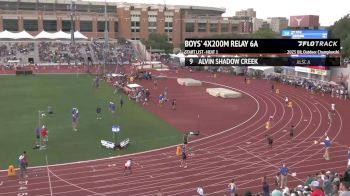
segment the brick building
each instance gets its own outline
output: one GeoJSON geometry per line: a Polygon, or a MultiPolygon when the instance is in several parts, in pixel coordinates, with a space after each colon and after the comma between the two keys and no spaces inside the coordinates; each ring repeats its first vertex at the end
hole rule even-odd
{"type": "MultiPolygon", "coordinates": [[[[210,36],[217,34],[248,33],[252,33],[252,17],[248,16],[221,17],[226,8],[193,6],[167,5],[166,8],[162,5],[141,4],[119,3],[115,3],[107,2],[107,15],[109,34],[109,38],[148,39],[149,33],[155,32],[167,35],[176,48],[183,42],[185,38],[210,36]]],[[[70,13],[70,0],[0,0],[0,31],[6,30],[15,32],[25,30],[31,34],[34,35],[43,30],[53,32],[61,30],[66,32],[70,31],[71,26],[70,13]]],[[[78,30],[89,38],[103,38],[105,26],[104,7],[104,2],[90,2],[77,0],[74,6],[75,10],[75,30],[78,30]]]]}

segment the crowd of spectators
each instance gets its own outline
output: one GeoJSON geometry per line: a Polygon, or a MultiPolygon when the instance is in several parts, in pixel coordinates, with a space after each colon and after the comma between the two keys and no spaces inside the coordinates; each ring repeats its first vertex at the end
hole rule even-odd
{"type": "Polygon", "coordinates": [[[134,54],[134,51],[132,47],[129,42],[126,42],[122,43],[117,41],[109,42],[108,45],[108,49],[106,54],[104,53],[105,47],[105,42],[101,41],[100,42],[94,41],[90,43],[93,51],[93,55],[95,56],[97,61],[101,64],[104,63],[104,56],[107,56],[106,61],[109,64],[129,64],[130,61],[134,54]]]}
{"type": "MultiPolygon", "coordinates": [[[[20,64],[27,63],[27,58],[31,58],[38,65],[60,65],[100,64],[104,64],[104,45],[105,45],[104,41],[92,41],[76,42],[73,46],[70,42],[56,41],[43,41],[41,42],[4,42],[0,44],[0,65],[7,65],[9,61],[19,61],[20,64]]],[[[134,51],[131,44],[127,42],[110,41],[106,59],[108,64],[129,64],[134,55],[134,51]]]]}
{"type": "Polygon", "coordinates": [[[88,46],[88,44],[86,43],[77,43],[73,46],[68,42],[40,42],[38,46],[39,54],[39,58],[41,63],[58,64],[68,64],[68,65],[76,63],[81,64],[83,64],[85,61],[83,50],[84,52],[88,46]]]}
{"type": "Polygon", "coordinates": [[[297,87],[301,87],[312,93],[318,93],[323,95],[328,94],[329,94],[333,97],[346,100],[348,97],[348,90],[343,82],[341,82],[338,84],[334,82],[329,82],[318,80],[299,77],[297,77],[293,76],[293,77],[280,74],[273,74],[268,76],[268,79],[279,82],[283,84],[285,84],[297,87]]]}
{"type": "Polygon", "coordinates": [[[0,65],[4,65],[5,67],[10,69],[13,68],[13,64],[11,63],[8,62],[10,61],[17,61],[17,60],[21,61],[22,57],[34,52],[34,43],[24,42],[13,43],[9,42],[2,42],[4,43],[0,44],[0,65]]]}

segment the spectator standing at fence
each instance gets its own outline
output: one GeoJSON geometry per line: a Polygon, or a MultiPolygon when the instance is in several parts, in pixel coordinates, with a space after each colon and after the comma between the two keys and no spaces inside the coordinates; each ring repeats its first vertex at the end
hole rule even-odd
{"type": "Polygon", "coordinates": [[[282,189],[286,187],[287,185],[287,180],[289,171],[288,166],[287,168],[285,164],[283,164],[280,170],[281,178],[281,183],[280,188],[282,189]]]}
{"type": "Polygon", "coordinates": [[[236,196],[237,194],[237,187],[235,183],[234,184],[234,179],[232,179],[232,180],[228,185],[230,196],[236,196]]]}
{"type": "Polygon", "coordinates": [[[262,188],[263,192],[263,196],[269,196],[270,194],[269,189],[269,185],[266,180],[265,182],[264,180],[262,188]]]}
{"type": "Polygon", "coordinates": [[[340,189],[339,187],[340,192],[339,196],[350,196],[350,182],[346,181],[342,181],[340,184],[340,189]]]}

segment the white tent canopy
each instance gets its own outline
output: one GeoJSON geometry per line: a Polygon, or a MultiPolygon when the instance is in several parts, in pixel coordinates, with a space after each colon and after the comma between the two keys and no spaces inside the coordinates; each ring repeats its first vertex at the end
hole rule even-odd
{"type": "Polygon", "coordinates": [[[71,35],[62,31],[61,29],[60,31],[59,31],[55,33],[53,33],[53,37],[55,37],[52,39],[71,39],[71,35]]]}
{"type": "Polygon", "coordinates": [[[274,67],[272,66],[248,66],[248,69],[263,71],[265,74],[270,74],[274,72],[274,67]]]}
{"type": "MultiPolygon", "coordinates": [[[[10,32],[6,30],[1,32],[0,33],[0,39],[71,39],[71,34],[63,32],[61,30],[55,33],[49,33],[43,30],[44,31],[42,31],[34,37],[31,35],[26,31],[25,30],[17,33],[10,32]]],[[[88,39],[87,37],[78,31],[77,30],[74,34],[75,39],[88,39]]]]}
{"type": "Polygon", "coordinates": [[[15,36],[16,38],[16,33],[14,33],[10,32],[6,30],[1,32],[0,33],[0,39],[14,39],[15,36]]]}
{"type": "Polygon", "coordinates": [[[15,33],[15,38],[13,39],[33,39],[34,37],[24,30],[25,31],[18,32],[20,33],[15,33]]]}
{"type": "Polygon", "coordinates": [[[35,39],[55,39],[53,34],[51,33],[49,33],[43,30],[44,31],[42,31],[37,35],[33,38],[35,39]]]}
{"type": "Polygon", "coordinates": [[[75,31],[74,34],[74,38],[77,39],[89,39],[87,37],[78,31],[75,31]]]}

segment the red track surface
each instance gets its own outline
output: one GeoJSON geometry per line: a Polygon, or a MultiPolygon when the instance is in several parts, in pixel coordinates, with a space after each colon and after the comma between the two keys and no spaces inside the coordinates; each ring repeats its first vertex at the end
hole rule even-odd
{"type": "MultiPolygon", "coordinates": [[[[243,84],[243,78],[222,74],[215,78],[211,77],[209,73],[192,73],[182,70],[178,74],[168,71],[165,75],[177,77],[189,77],[209,82],[202,87],[185,87],[177,85],[176,80],[172,79],[159,81],[158,90],[151,90],[151,104],[145,107],[169,123],[181,130],[201,130],[201,136],[193,138],[189,145],[192,149],[193,155],[188,158],[188,168],[179,168],[180,158],[175,156],[175,147],[171,147],[154,151],[102,160],[35,168],[29,168],[27,185],[21,185],[18,179],[7,178],[5,172],[0,173],[0,181],[4,181],[0,188],[0,196],[7,195],[22,195],[26,193],[37,196],[52,195],[128,195],[155,195],[161,188],[164,195],[195,195],[197,186],[203,185],[206,195],[227,195],[227,185],[234,177],[240,194],[247,190],[255,192],[261,192],[261,179],[266,174],[270,179],[270,190],[274,187],[272,178],[279,169],[282,163],[286,163],[291,172],[297,172],[297,177],[288,176],[288,186],[293,187],[304,183],[307,174],[311,174],[324,170],[335,170],[343,173],[347,163],[347,149],[349,134],[350,122],[345,120],[349,115],[350,107],[350,102],[306,93],[303,89],[275,84],[282,92],[278,95],[271,93],[269,81],[253,80],[251,85],[243,84]],[[205,87],[220,86],[240,89],[248,93],[242,99],[226,100],[213,97],[205,92],[205,87]],[[177,111],[171,111],[169,105],[160,108],[156,104],[156,99],[166,85],[169,89],[169,98],[176,98],[178,103],[177,111]],[[313,141],[320,138],[326,131],[332,140],[334,140],[331,150],[331,161],[325,161],[322,157],[324,151],[321,145],[314,145],[313,141]],[[264,125],[270,115],[274,115],[274,122],[270,132],[274,139],[274,146],[270,151],[267,147],[265,136],[267,132],[264,125]],[[122,176],[123,166],[127,158],[132,158],[136,164],[131,175],[122,176]],[[330,103],[336,103],[337,111],[331,126],[327,124],[327,112],[330,107],[330,103]],[[292,123],[296,129],[294,140],[290,143],[288,133],[282,131],[289,128],[292,123]],[[293,109],[285,107],[283,97],[288,96],[293,102],[293,109]]],[[[142,81],[141,84],[151,89],[153,85],[151,81],[142,81]]]]}

